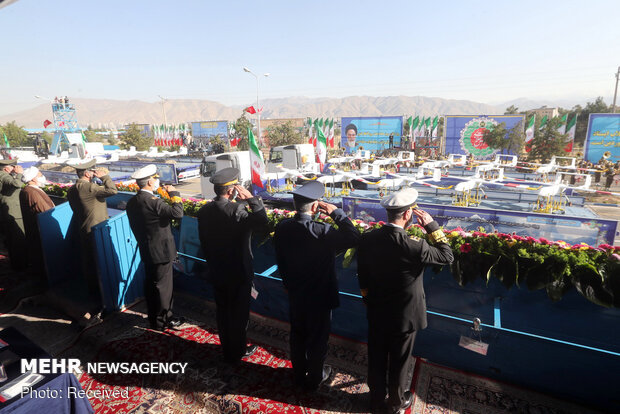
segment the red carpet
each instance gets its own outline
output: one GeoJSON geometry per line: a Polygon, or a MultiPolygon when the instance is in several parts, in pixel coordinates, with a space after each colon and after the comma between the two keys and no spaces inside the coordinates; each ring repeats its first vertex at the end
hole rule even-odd
{"type": "Polygon", "coordinates": [[[291,366],[282,350],[262,344],[253,356],[233,367],[222,362],[218,336],[201,327],[190,326],[178,331],[169,331],[164,334],[145,330],[141,335],[112,341],[100,349],[95,361],[125,362],[188,362],[185,375],[156,375],[122,374],[94,375],[82,374],[79,378],[84,390],[121,390],[128,386],[129,398],[121,401],[99,398],[90,400],[97,413],[169,412],[174,413],[219,412],[226,413],[309,413],[322,411],[339,412],[365,412],[365,395],[367,388],[362,379],[338,369],[332,377],[328,386],[322,386],[317,393],[310,393],[292,388],[291,366]]]}

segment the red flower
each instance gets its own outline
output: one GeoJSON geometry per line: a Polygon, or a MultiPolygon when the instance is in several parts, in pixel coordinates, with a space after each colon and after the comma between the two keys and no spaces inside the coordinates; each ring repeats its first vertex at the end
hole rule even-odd
{"type": "Polygon", "coordinates": [[[472,249],[471,245],[468,243],[464,243],[464,244],[459,247],[461,248],[459,248],[462,253],[469,253],[472,249]]]}
{"type": "Polygon", "coordinates": [[[549,244],[551,243],[546,239],[542,237],[539,239],[540,243],[548,245],[549,244]]]}

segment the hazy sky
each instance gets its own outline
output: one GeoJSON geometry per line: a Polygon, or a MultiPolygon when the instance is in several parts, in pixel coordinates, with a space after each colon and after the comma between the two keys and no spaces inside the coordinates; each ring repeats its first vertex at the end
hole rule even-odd
{"type": "Polygon", "coordinates": [[[260,98],[296,96],[321,97],[417,95],[498,103],[521,97],[533,99],[573,99],[580,101],[601,95],[610,103],[615,80],[614,74],[620,64],[620,30],[617,0],[603,1],[473,1],[308,1],[106,0],[22,0],[1,9],[0,115],[40,105],[33,95],[156,101],[158,94],[171,99],[207,99],[229,104],[249,104],[256,100],[256,80],[241,69],[245,65],[258,74],[272,73],[260,81],[260,98]]]}

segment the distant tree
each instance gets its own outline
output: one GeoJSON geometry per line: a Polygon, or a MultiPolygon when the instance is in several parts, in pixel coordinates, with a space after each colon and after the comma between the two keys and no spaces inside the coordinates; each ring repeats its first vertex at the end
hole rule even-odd
{"type": "Polygon", "coordinates": [[[131,146],[135,146],[136,150],[142,151],[147,150],[152,146],[154,141],[152,137],[149,137],[145,135],[137,124],[131,123],[125,132],[122,136],[122,140],[121,147],[128,150],[131,146]]]}
{"type": "Polygon", "coordinates": [[[531,144],[531,150],[528,154],[529,160],[533,161],[548,162],[554,154],[557,156],[565,154],[564,149],[566,144],[567,134],[560,134],[557,130],[562,122],[558,116],[553,118],[549,119],[544,128],[541,131],[536,128],[534,137],[531,144]]]}
{"type": "Polygon", "coordinates": [[[578,114],[577,125],[576,123],[575,143],[577,145],[582,145],[585,141],[589,119],[589,115],[593,113],[609,113],[611,109],[604,101],[603,97],[598,96],[594,102],[587,102],[585,109],[578,105],[573,108],[572,112],[578,114]]]}
{"type": "Polygon", "coordinates": [[[87,142],[102,142],[104,137],[98,134],[89,126],[86,130],[83,131],[84,134],[86,138],[87,142]]]}
{"type": "Polygon", "coordinates": [[[53,140],[53,135],[46,131],[45,131],[41,133],[41,139],[45,140],[48,144],[50,147],[53,140]]]}
{"type": "Polygon", "coordinates": [[[303,137],[301,133],[298,129],[294,127],[291,121],[287,121],[286,123],[270,126],[267,131],[268,135],[269,146],[272,147],[287,145],[298,144],[303,144],[303,137]]]}
{"type": "Polygon", "coordinates": [[[114,133],[111,130],[108,135],[107,141],[109,145],[115,145],[117,144],[117,140],[115,137],[114,133]]]}
{"type": "Polygon", "coordinates": [[[519,114],[519,110],[518,109],[515,105],[511,105],[510,107],[506,108],[505,113],[503,114],[507,115],[514,114],[519,114]]]}
{"type": "MultiPolygon", "coordinates": [[[[216,136],[210,138],[209,140],[209,144],[211,147],[211,149],[214,154],[218,154],[223,153],[227,151],[229,147],[229,145],[227,141],[221,134],[217,134],[216,136]]],[[[230,149],[234,151],[234,148],[230,149]]]]}
{"type": "Polygon", "coordinates": [[[506,150],[514,154],[519,155],[523,151],[525,144],[525,135],[523,121],[521,121],[518,123],[509,130],[508,135],[506,140],[507,142],[506,150]]]}
{"type": "Polygon", "coordinates": [[[33,141],[28,137],[27,131],[22,127],[17,125],[15,121],[11,121],[0,127],[0,146],[5,146],[4,138],[4,134],[6,134],[10,147],[31,146],[33,141]]]}
{"type": "Polygon", "coordinates": [[[506,136],[508,132],[506,128],[506,124],[503,122],[491,128],[485,129],[484,133],[482,138],[485,144],[492,148],[497,149],[502,149],[502,150],[506,148],[506,136]]]}
{"type": "Polygon", "coordinates": [[[523,121],[521,121],[508,131],[506,126],[503,122],[491,129],[486,130],[483,136],[483,140],[489,147],[501,150],[501,153],[513,153],[518,155],[522,152],[525,142],[525,135],[523,129],[523,121]]]}
{"type": "Polygon", "coordinates": [[[235,121],[234,125],[235,135],[241,139],[237,147],[240,151],[245,151],[249,149],[248,134],[248,128],[252,129],[252,124],[245,116],[245,112],[235,121]]]}

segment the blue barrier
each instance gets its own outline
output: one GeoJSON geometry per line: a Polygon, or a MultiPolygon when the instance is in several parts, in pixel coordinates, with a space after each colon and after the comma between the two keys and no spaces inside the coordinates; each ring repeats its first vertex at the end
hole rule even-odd
{"type": "Polygon", "coordinates": [[[96,249],[96,261],[101,287],[101,291],[104,308],[109,311],[121,309],[133,303],[144,296],[144,266],[142,265],[137,242],[131,230],[126,213],[123,212],[97,225],[92,228],[93,238],[96,249]]]}
{"type": "MultiPolygon", "coordinates": [[[[557,303],[551,302],[544,291],[531,291],[517,288],[507,289],[494,278],[487,284],[480,280],[463,287],[458,285],[445,267],[442,272],[436,274],[430,269],[424,274],[429,326],[418,334],[414,354],[444,365],[558,395],[586,404],[618,412],[620,404],[616,396],[620,370],[620,308],[607,309],[589,302],[574,290],[569,292],[557,303]],[[487,355],[480,355],[457,345],[461,336],[473,337],[489,344],[487,355]],[[471,331],[471,320],[481,318],[483,330],[479,333],[471,331]]],[[[107,310],[121,309],[142,296],[143,271],[139,253],[125,214],[121,213],[94,228],[97,251],[97,266],[102,286],[102,295],[107,310]]],[[[260,295],[252,304],[252,311],[284,321],[288,321],[288,297],[279,277],[271,240],[253,240],[254,267],[257,271],[254,283],[260,295]]],[[[213,294],[200,248],[196,218],[183,217],[178,235],[179,264],[175,278],[175,288],[212,301],[213,294]]],[[[359,341],[367,341],[366,311],[360,298],[356,277],[356,260],[347,268],[343,268],[341,255],[336,259],[342,304],[333,312],[332,333],[359,341]]],[[[40,216],[42,238],[51,244],[46,255],[46,265],[55,267],[58,272],[50,281],[57,281],[68,274],[76,256],[70,252],[69,222],[71,210],[66,203],[40,216]]]]}

